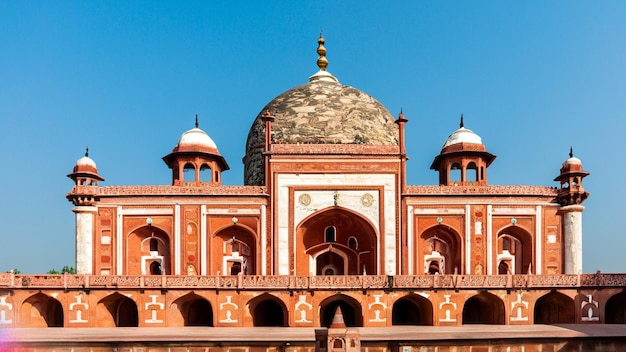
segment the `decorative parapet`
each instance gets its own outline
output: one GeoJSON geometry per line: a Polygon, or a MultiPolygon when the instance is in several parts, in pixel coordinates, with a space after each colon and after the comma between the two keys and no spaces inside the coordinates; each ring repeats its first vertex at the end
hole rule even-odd
{"type": "Polygon", "coordinates": [[[220,195],[251,196],[266,195],[267,191],[266,187],[258,186],[227,186],[205,187],[179,186],[154,185],[140,186],[110,186],[100,187],[76,185],[67,196],[75,195],[88,194],[94,196],[122,196],[137,195],[148,196],[153,195],[157,196],[162,195],[220,195]]]}
{"type": "Polygon", "coordinates": [[[432,186],[407,186],[405,195],[464,195],[468,194],[473,195],[501,195],[530,196],[545,196],[556,197],[558,193],[557,187],[539,186],[511,185],[477,186],[432,186]]]}
{"type": "Polygon", "coordinates": [[[143,289],[147,288],[174,289],[261,290],[319,290],[410,289],[415,290],[436,289],[520,289],[571,288],[626,287],[626,274],[537,275],[402,275],[394,276],[372,275],[304,276],[273,276],[251,275],[223,276],[156,276],[124,275],[120,276],[108,275],[19,275],[8,273],[0,273],[0,289],[18,289],[22,288],[39,289],[143,289]]]}

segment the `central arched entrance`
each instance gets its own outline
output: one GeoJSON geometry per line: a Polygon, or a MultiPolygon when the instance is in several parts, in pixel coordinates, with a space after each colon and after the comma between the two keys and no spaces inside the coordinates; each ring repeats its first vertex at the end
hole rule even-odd
{"type": "Polygon", "coordinates": [[[335,206],[313,214],[301,222],[296,229],[296,251],[294,258],[297,275],[350,275],[377,274],[379,270],[378,266],[377,233],[374,226],[364,217],[345,208],[335,206]]]}
{"type": "Polygon", "coordinates": [[[358,327],[363,326],[363,315],[361,306],[359,302],[353,298],[349,296],[341,294],[338,294],[327,298],[320,303],[320,326],[325,327],[329,327],[337,311],[337,307],[339,307],[343,316],[344,322],[347,327],[358,327]]]}

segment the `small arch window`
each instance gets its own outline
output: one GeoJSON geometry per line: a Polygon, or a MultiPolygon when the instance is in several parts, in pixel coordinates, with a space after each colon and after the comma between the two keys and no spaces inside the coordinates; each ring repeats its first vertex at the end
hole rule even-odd
{"type": "Polygon", "coordinates": [[[467,167],[466,174],[466,180],[469,181],[479,181],[478,174],[478,169],[477,165],[473,162],[470,162],[467,167]]]}
{"type": "Polygon", "coordinates": [[[195,168],[193,164],[189,163],[186,163],[183,169],[183,181],[186,182],[191,182],[195,181],[195,168]]]}
{"type": "Polygon", "coordinates": [[[325,242],[336,242],[336,229],[334,226],[330,226],[325,229],[325,242]]]}
{"type": "Polygon", "coordinates": [[[353,250],[357,250],[358,248],[358,242],[356,238],[357,237],[352,236],[348,239],[348,243],[347,244],[349,248],[353,250]]]}
{"type": "Polygon", "coordinates": [[[158,252],[158,240],[155,238],[151,238],[149,243],[150,247],[150,252],[158,252]]]}
{"type": "Polygon", "coordinates": [[[455,182],[461,181],[461,165],[458,163],[453,163],[450,169],[450,180],[453,181],[457,181],[455,182]]]}
{"type": "Polygon", "coordinates": [[[200,181],[203,182],[210,182],[212,181],[211,176],[212,178],[212,170],[210,166],[206,164],[203,164],[200,169],[200,181]]]}
{"type": "Polygon", "coordinates": [[[162,273],[161,263],[158,261],[153,261],[150,265],[150,274],[153,275],[161,275],[162,273]]]}

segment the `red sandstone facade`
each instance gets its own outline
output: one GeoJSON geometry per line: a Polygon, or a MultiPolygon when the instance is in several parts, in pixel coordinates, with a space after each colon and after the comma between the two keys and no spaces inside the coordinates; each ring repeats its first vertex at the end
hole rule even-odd
{"type": "Polygon", "coordinates": [[[222,186],[221,179],[228,166],[214,142],[199,126],[184,133],[171,153],[162,159],[172,171],[171,186],[99,186],[104,179],[87,153],[68,176],[76,183],[67,197],[75,206],[77,245],[77,275],[24,275],[0,274],[0,327],[220,326],[237,327],[258,326],[328,327],[338,306],[348,326],[436,325],[451,326],[472,323],[521,325],[541,323],[626,323],[626,275],[582,274],[582,202],[587,198],[582,163],[570,153],[555,180],[559,186],[494,186],[488,184],[487,169],[495,159],[478,136],[462,125],[449,136],[431,168],[439,173],[439,186],[406,186],[405,116],[394,119],[377,101],[352,87],[342,86],[322,67],[309,83],[284,93],[264,108],[254,123],[247,141],[245,186],[222,186]]]}

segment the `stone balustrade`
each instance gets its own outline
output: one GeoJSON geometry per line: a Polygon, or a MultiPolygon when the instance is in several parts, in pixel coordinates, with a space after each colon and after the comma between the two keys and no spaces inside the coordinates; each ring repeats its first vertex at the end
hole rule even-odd
{"type": "Polygon", "coordinates": [[[401,290],[420,289],[470,289],[483,288],[487,289],[556,288],[583,288],[626,287],[626,274],[537,275],[398,275],[394,276],[372,275],[302,276],[274,276],[252,275],[224,276],[176,276],[172,275],[154,276],[130,275],[72,275],[68,274],[58,275],[47,274],[41,275],[28,275],[5,273],[0,273],[0,289],[38,288],[79,289],[114,289],[118,288],[137,289],[149,288],[166,289],[181,289],[196,288],[226,290],[233,289],[270,290],[332,290],[397,289],[401,290]]]}

